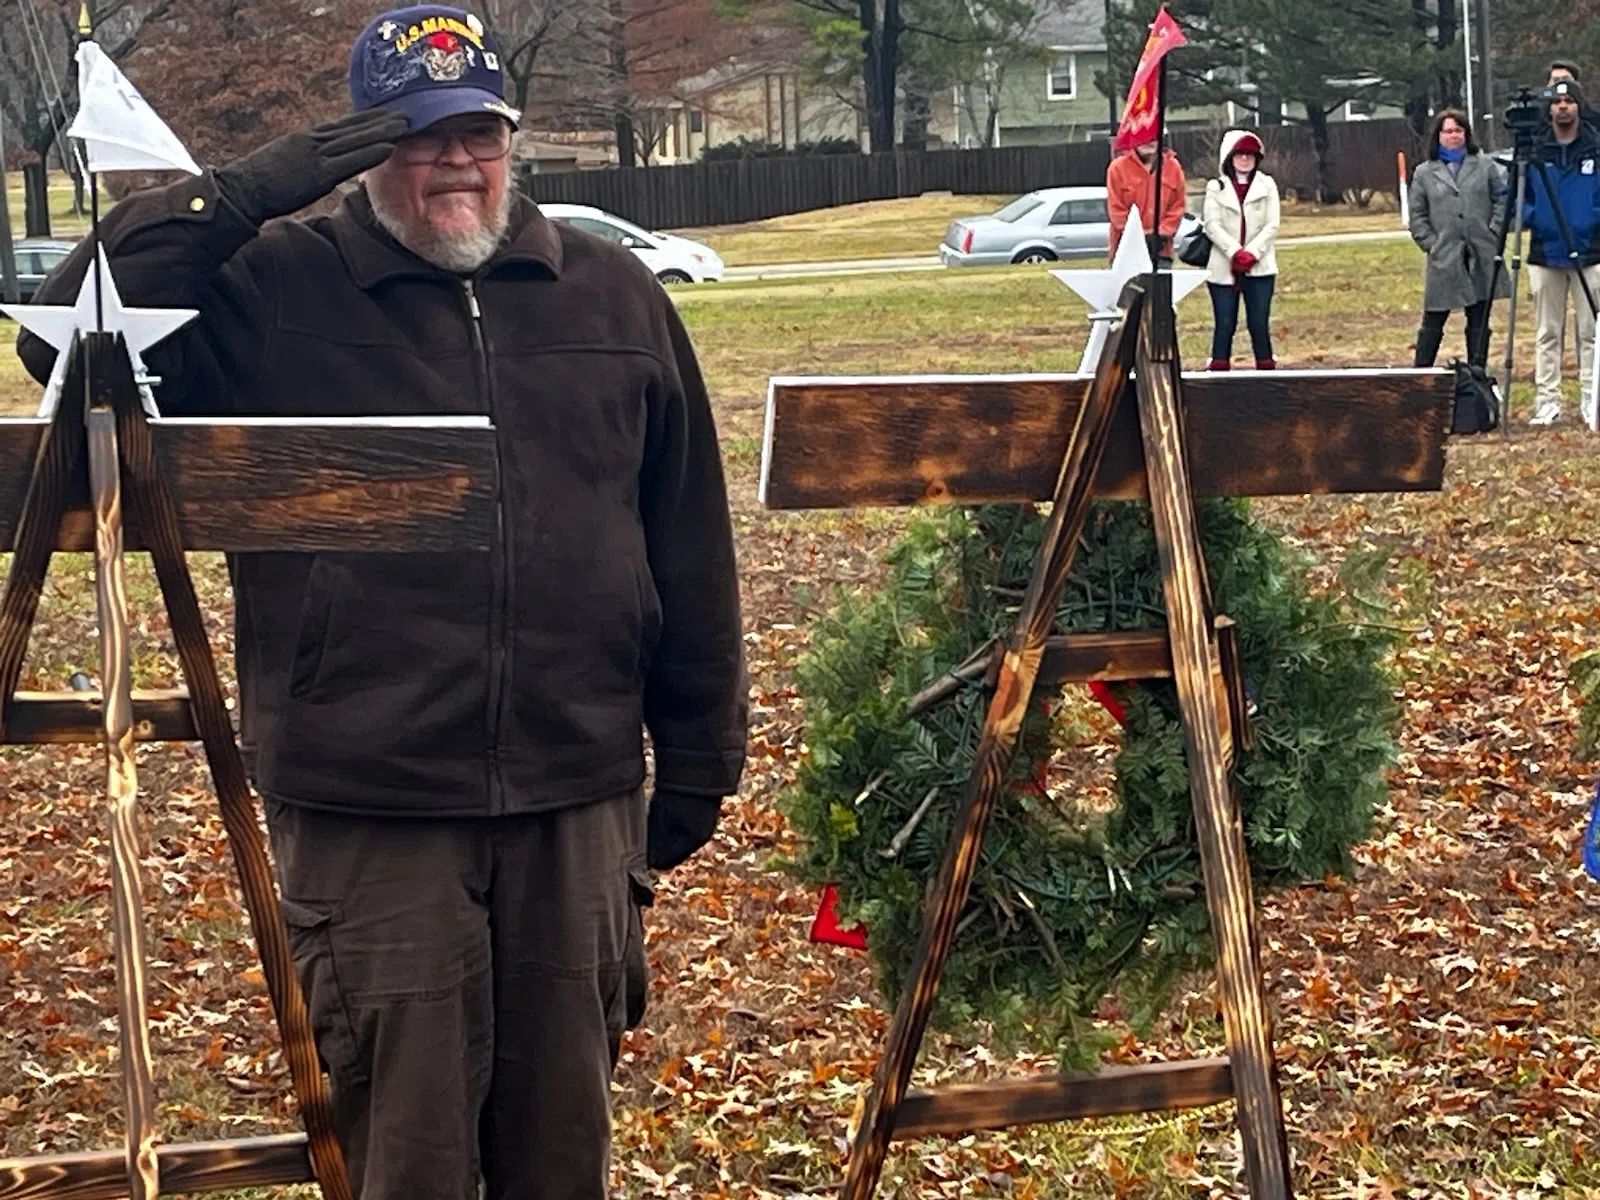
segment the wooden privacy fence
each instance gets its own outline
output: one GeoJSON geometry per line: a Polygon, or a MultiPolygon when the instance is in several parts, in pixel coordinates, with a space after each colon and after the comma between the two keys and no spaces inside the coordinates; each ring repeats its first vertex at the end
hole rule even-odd
{"type": "MultiPolygon", "coordinates": [[[[1043,187],[1102,184],[1110,154],[1107,140],[1093,142],[989,149],[793,156],[522,176],[520,187],[536,201],[593,205],[653,230],[731,224],[867,201],[916,196],[933,190],[973,195],[1019,193],[1043,187]]],[[[1329,126],[1331,185],[1339,189],[1394,189],[1396,150],[1413,151],[1413,134],[1404,120],[1341,123],[1329,126]]],[[[1284,187],[1309,192],[1317,184],[1317,161],[1309,130],[1283,125],[1260,130],[1268,152],[1266,168],[1284,187]]],[[[1220,132],[1181,130],[1174,133],[1173,145],[1190,175],[1213,174],[1220,132]]]]}
{"type": "MultiPolygon", "coordinates": [[[[1397,192],[1396,153],[1402,151],[1412,159],[1418,142],[1408,122],[1400,119],[1333,123],[1328,126],[1330,186],[1341,193],[1353,189],[1397,192]]],[[[1310,130],[1303,126],[1280,126],[1258,129],[1267,155],[1262,167],[1285,189],[1310,197],[1318,185],[1317,155],[1310,130]]],[[[1216,174],[1221,133],[1180,129],[1172,134],[1171,141],[1189,177],[1216,174]]]]}
{"type": "Polygon", "coordinates": [[[1018,193],[1037,188],[1103,180],[1109,156],[1106,142],[1056,146],[1029,146],[985,150],[813,155],[736,160],[523,177],[523,187],[536,201],[591,204],[652,229],[728,224],[867,201],[919,195],[930,190],[971,194],[1018,193]]]}

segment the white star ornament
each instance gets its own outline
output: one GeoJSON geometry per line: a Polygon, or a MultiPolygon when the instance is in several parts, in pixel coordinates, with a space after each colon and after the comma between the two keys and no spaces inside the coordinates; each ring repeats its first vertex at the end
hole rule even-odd
{"type": "MultiPolygon", "coordinates": [[[[123,335],[136,379],[146,373],[141,354],[199,316],[198,310],[124,307],[103,248],[97,248],[97,272],[85,272],[74,306],[10,305],[0,306],[0,311],[57,349],[57,357],[37,415],[47,418],[55,413],[67,370],[70,347],[78,334],[98,331],[95,280],[98,273],[104,332],[123,335]]],[[[152,417],[159,416],[148,387],[140,387],[145,408],[152,417]]]]}
{"type": "MultiPolygon", "coordinates": [[[[1110,267],[1099,269],[1055,269],[1050,272],[1090,306],[1091,334],[1078,370],[1079,375],[1094,373],[1109,333],[1110,326],[1119,315],[1117,304],[1126,282],[1154,270],[1137,205],[1130,207],[1127,222],[1110,267]]],[[[1206,280],[1206,271],[1181,269],[1171,272],[1174,307],[1206,280]]]]}

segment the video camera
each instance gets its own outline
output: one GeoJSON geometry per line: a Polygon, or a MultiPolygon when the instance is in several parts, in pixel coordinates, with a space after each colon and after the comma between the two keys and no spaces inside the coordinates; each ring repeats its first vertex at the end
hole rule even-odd
{"type": "Polygon", "coordinates": [[[1528,158],[1532,156],[1540,135],[1547,127],[1548,120],[1546,103],[1542,95],[1537,97],[1527,86],[1520,86],[1505,109],[1504,116],[1506,128],[1511,132],[1515,152],[1519,157],[1528,158]]]}

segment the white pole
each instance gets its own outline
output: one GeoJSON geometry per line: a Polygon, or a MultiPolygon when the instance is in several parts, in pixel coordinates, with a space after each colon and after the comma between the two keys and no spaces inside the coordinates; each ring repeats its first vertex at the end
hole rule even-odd
{"type": "Polygon", "coordinates": [[[1587,381],[1588,389],[1587,402],[1580,405],[1580,414],[1588,428],[1593,431],[1600,431],[1600,355],[1591,351],[1591,378],[1587,381]]]}
{"type": "Polygon", "coordinates": [[[1475,122],[1478,116],[1475,105],[1473,57],[1472,52],[1471,0],[1462,5],[1463,31],[1463,45],[1465,68],[1465,89],[1466,111],[1470,120],[1475,122]]]}
{"type": "Polygon", "coordinates": [[[1399,215],[1402,228],[1409,229],[1409,216],[1407,166],[1405,153],[1402,151],[1397,153],[1398,188],[1399,198],[1399,215]]]}

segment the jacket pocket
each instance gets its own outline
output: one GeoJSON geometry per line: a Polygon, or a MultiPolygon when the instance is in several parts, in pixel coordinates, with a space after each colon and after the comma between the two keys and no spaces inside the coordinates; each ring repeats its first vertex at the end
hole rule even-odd
{"type": "Polygon", "coordinates": [[[288,689],[290,697],[304,699],[315,686],[327,648],[329,627],[337,590],[337,569],[321,557],[316,557],[307,578],[288,689]]]}
{"type": "Polygon", "coordinates": [[[338,1083],[359,1082],[367,1078],[360,1061],[347,1000],[339,978],[332,934],[335,905],[298,902],[285,898],[280,901],[291,949],[301,981],[319,1055],[330,1074],[338,1083]]]}

